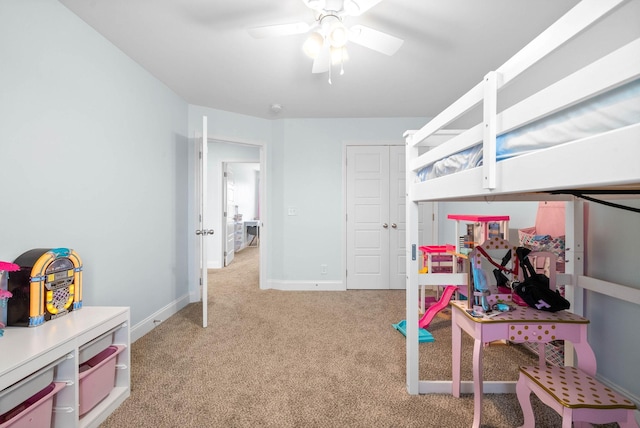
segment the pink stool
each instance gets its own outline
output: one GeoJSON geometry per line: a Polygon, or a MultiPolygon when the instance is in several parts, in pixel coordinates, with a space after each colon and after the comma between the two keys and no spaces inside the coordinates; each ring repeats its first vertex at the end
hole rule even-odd
{"type": "Polygon", "coordinates": [[[634,417],[635,404],[628,399],[614,391],[579,369],[573,367],[539,366],[520,367],[520,375],[516,387],[517,396],[524,416],[524,423],[522,428],[535,428],[535,419],[530,400],[530,393],[534,392],[542,402],[549,406],[562,416],[562,428],[571,428],[573,420],[600,424],[617,422],[621,428],[639,428],[634,417]]]}

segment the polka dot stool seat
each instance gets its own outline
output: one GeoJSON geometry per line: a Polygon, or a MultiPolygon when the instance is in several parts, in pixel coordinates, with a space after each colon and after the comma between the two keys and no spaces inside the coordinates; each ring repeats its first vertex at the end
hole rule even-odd
{"type": "Polygon", "coordinates": [[[572,428],[572,423],[581,421],[600,424],[617,422],[621,428],[639,428],[634,417],[635,404],[625,397],[614,391],[579,369],[572,367],[542,366],[526,366],[520,368],[520,375],[516,387],[517,396],[524,416],[523,428],[535,428],[535,420],[530,400],[530,393],[534,392],[542,402],[549,406],[561,415],[563,428],[572,428]]]}

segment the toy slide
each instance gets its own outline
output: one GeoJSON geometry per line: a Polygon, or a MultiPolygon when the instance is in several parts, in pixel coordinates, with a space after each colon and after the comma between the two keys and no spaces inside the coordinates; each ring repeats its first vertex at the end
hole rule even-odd
{"type": "MultiPolygon", "coordinates": [[[[422,328],[418,328],[418,343],[432,342],[435,340],[430,332],[422,328]]],[[[393,327],[406,337],[407,333],[406,328],[406,320],[403,320],[396,324],[392,324],[393,327]]]]}
{"type": "MultiPolygon", "coordinates": [[[[423,316],[419,321],[418,338],[419,343],[432,342],[434,341],[432,334],[425,329],[430,323],[437,313],[439,312],[447,306],[451,297],[458,287],[451,285],[446,287],[438,302],[437,302],[428,308],[423,316]]],[[[403,320],[396,324],[392,324],[392,326],[406,337],[406,320],[403,320]]]]}
{"type": "Polygon", "coordinates": [[[429,326],[430,323],[438,312],[439,312],[447,306],[453,294],[457,289],[459,287],[452,285],[448,285],[443,292],[443,293],[438,302],[427,308],[423,316],[419,321],[419,327],[425,329],[429,326]]]}

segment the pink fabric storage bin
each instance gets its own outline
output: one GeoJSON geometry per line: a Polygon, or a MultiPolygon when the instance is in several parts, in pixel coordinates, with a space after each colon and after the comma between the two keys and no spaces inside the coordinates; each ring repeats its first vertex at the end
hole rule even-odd
{"type": "Polygon", "coordinates": [[[115,381],[116,359],[117,355],[126,348],[122,345],[111,345],[95,356],[79,366],[79,415],[82,416],[91,410],[101,401],[108,396],[115,385],[115,381]]]}
{"type": "Polygon", "coordinates": [[[0,428],[38,428],[51,427],[52,413],[54,396],[67,385],[62,382],[54,382],[49,385],[14,408],[0,416],[0,428]]]}

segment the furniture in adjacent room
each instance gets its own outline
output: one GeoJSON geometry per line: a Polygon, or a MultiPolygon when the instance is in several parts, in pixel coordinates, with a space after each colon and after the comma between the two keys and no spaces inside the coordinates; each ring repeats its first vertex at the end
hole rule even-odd
{"type": "Polygon", "coordinates": [[[245,242],[245,246],[251,247],[255,247],[259,246],[259,238],[260,240],[259,231],[260,226],[259,224],[259,220],[251,220],[249,221],[244,221],[244,225],[246,234],[245,242]]]}
{"type": "Polygon", "coordinates": [[[128,307],[85,307],[35,327],[8,327],[0,341],[0,345],[4,351],[0,353],[0,404],[15,403],[17,407],[40,389],[38,383],[43,377],[46,384],[52,381],[62,388],[56,393],[51,415],[51,426],[68,428],[79,427],[98,427],[130,394],[130,313],[128,307]],[[101,359],[100,354],[112,352],[112,358],[101,359]],[[86,384],[87,375],[97,374],[86,384]],[[98,371],[88,374],[94,367],[98,371]]]}
{"type": "Polygon", "coordinates": [[[234,251],[237,252],[241,251],[246,245],[245,232],[245,228],[244,223],[242,220],[242,214],[235,214],[234,217],[234,251]]]}

